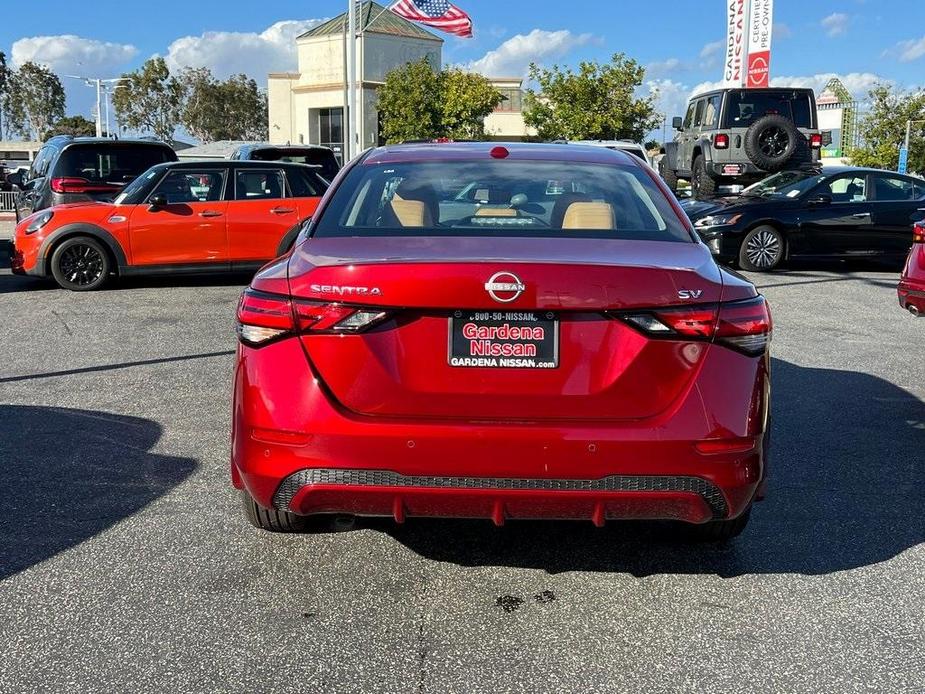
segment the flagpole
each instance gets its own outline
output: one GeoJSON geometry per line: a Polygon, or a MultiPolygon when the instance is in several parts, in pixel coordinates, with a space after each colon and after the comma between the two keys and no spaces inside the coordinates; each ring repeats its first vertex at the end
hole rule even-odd
{"type": "Polygon", "coordinates": [[[345,120],[347,139],[347,148],[345,162],[353,159],[356,153],[355,126],[356,118],[356,0],[348,0],[348,28],[347,41],[348,45],[347,62],[348,84],[347,112],[345,120]]]}

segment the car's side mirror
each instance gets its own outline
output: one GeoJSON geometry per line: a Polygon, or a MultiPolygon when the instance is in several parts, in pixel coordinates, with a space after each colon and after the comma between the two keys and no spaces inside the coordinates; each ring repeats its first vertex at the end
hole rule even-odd
{"type": "Polygon", "coordinates": [[[675,116],[672,121],[672,127],[676,130],[683,130],[683,118],[679,116],[675,116]]]}
{"type": "Polygon", "coordinates": [[[168,206],[168,200],[166,195],[162,193],[158,193],[153,195],[149,199],[149,204],[152,209],[162,208],[168,206]]]}
{"type": "Polygon", "coordinates": [[[812,207],[829,205],[834,201],[830,195],[822,194],[818,194],[812,196],[807,199],[807,205],[812,207]]]}
{"type": "Polygon", "coordinates": [[[8,175],[6,179],[8,183],[15,186],[19,188],[23,187],[23,171],[18,171],[8,175]]]}

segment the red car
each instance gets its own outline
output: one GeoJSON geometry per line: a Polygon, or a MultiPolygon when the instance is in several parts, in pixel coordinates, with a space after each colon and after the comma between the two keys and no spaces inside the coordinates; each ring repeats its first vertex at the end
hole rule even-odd
{"type": "Polygon", "coordinates": [[[900,305],[914,315],[919,316],[925,315],[925,221],[915,223],[913,234],[913,245],[909,253],[898,288],[898,294],[900,305]]]}
{"type": "Polygon", "coordinates": [[[393,146],[372,150],[351,163],[338,177],[290,255],[263,267],[241,298],[237,314],[239,342],[234,385],[232,483],[243,492],[247,516],[257,527],[282,531],[304,529],[306,515],[332,513],[393,517],[397,523],[410,516],[489,518],[499,525],[509,518],[589,519],[599,526],[609,519],[671,519],[684,521],[705,538],[725,539],[741,532],[753,502],[763,495],[766,463],[771,322],[767,304],[751,284],[717,265],[666,187],[650,169],[628,154],[602,148],[566,145],[460,143],[393,146]]]}
{"type": "MultiPolygon", "coordinates": [[[[279,162],[241,162],[219,161],[157,164],[126,186],[113,202],[89,202],[60,205],[32,214],[16,225],[12,265],[13,273],[54,278],[61,287],[77,291],[99,289],[111,275],[218,271],[255,269],[290,249],[304,220],[312,215],[328,185],[315,168],[279,162]]],[[[65,191],[70,187],[87,187],[84,179],[56,179],[55,185],[65,191]]]]}

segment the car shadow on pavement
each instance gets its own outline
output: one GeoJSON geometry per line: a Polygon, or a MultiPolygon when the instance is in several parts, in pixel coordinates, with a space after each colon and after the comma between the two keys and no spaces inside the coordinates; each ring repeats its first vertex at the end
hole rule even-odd
{"type": "Polygon", "coordinates": [[[925,541],[925,516],[922,512],[922,491],[925,487],[925,402],[886,381],[868,374],[800,366],[774,359],[772,444],[768,498],[756,506],[749,526],[740,537],[725,544],[686,544],[678,538],[675,526],[646,523],[610,523],[600,530],[587,522],[511,522],[497,530],[486,521],[412,519],[402,527],[383,521],[363,521],[360,526],[379,528],[425,558],[467,566],[504,566],[543,569],[552,573],[571,571],[625,572],[638,576],[668,573],[711,574],[729,577],[755,573],[821,574],[857,568],[885,561],[925,541]]]}
{"type": "Polygon", "coordinates": [[[151,450],[162,435],[160,425],[150,420],[82,410],[46,407],[0,405],[0,473],[4,482],[0,488],[0,580],[24,570],[98,534],[138,511],[188,478],[198,465],[195,460],[155,454],[151,450]]]}
{"type": "MultiPolygon", "coordinates": [[[[114,277],[98,292],[117,291],[152,288],[189,287],[246,287],[253,278],[254,272],[235,272],[233,273],[222,273],[178,275],[133,276],[124,278],[114,277]]],[[[21,292],[54,291],[65,292],[53,280],[43,279],[0,272],[0,294],[21,292]]]]}

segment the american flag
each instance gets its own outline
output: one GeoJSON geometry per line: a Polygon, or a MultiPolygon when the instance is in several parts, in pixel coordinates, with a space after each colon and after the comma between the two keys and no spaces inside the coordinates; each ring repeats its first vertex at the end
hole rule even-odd
{"type": "Polygon", "coordinates": [[[472,38],[472,23],[468,14],[446,0],[397,0],[388,9],[395,14],[408,20],[418,22],[437,29],[466,38],[472,38]]]}

